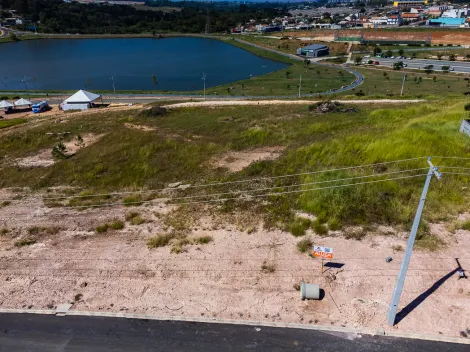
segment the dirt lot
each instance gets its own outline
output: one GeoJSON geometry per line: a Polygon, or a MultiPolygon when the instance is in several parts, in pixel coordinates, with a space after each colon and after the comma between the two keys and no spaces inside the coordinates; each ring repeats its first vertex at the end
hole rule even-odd
{"type": "MultiPolygon", "coordinates": [[[[156,201],[140,207],[95,208],[84,210],[45,207],[41,198],[35,196],[3,206],[0,213],[0,242],[0,281],[0,308],[51,309],[60,303],[75,303],[72,309],[111,312],[121,312],[194,317],[210,317],[388,329],[385,316],[403,254],[407,233],[395,233],[394,229],[379,227],[362,240],[345,239],[344,235],[355,231],[348,228],[343,235],[332,231],[326,238],[310,234],[314,244],[331,246],[334,250],[334,262],[345,265],[321,273],[321,262],[299,252],[295,246],[299,239],[281,230],[264,231],[260,223],[247,231],[246,224],[257,220],[240,214],[219,219],[212,216],[209,207],[190,229],[190,236],[213,236],[213,241],[207,244],[189,245],[182,254],[170,253],[170,247],[148,249],[145,242],[148,238],[164,231],[163,216],[175,208],[156,201]],[[97,226],[115,219],[122,219],[131,211],[138,212],[145,222],[139,225],[125,224],[125,228],[100,234],[94,230],[97,226]],[[322,301],[302,301],[295,285],[302,281],[320,284],[326,293],[322,301]],[[14,243],[31,235],[31,226],[57,229],[35,236],[37,243],[17,248],[14,243]],[[387,256],[393,256],[391,264],[384,261],[387,256]]],[[[457,280],[455,258],[459,258],[463,268],[470,268],[470,247],[466,245],[470,232],[459,230],[454,234],[449,233],[443,224],[434,224],[431,230],[447,243],[447,247],[434,254],[416,250],[412,258],[400,307],[415,307],[393,330],[465,337],[470,336],[470,280],[457,280]]],[[[8,199],[19,193],[2,190],[0,198],[8,199]]],[[[470,213],[461,217],[470,219],[470,213]]]]}
{"type": "MultiPolygon", "coordinates": [[[[430,37],[432,45],[445,44],[443,45],[451,44],[470,45],[470,34],[460,30],[454,31],[448,30],[450,31],[434,30],[430,29],[425,32],[418,32],[399,30],[400,31],[384,30],[348,30],[338,31],[339,36],[359,37],[364,32],[364,39],[371,40],[399,40],[397,39],[406,40],[426,40],[430,37]]],[[[313,30],[313,37],[317,40],[326,40],[324,41],[334,40],[335,31],[331,30],[313,30]]],[[[305,36],[305,33],[300,32],[296,34],[305,36]]],[[[291,35],[295,37],[295,33],[291,35]]]]}

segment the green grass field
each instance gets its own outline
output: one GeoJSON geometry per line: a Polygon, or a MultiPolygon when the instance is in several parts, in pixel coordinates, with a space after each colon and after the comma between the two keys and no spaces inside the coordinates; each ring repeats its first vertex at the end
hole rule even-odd
{"type": "Polygon", "coordinates": [[[17,125],[27,122],[27,120],[18,118],[19,119],[15,119],[5,120],[0,119],[0,129],[1,129],[17,125]]]}
{"type": "MultiPolygon", "coordinates": [[[[194,108],[176,109],[163,116],[153,117],[139,116],[136,111],[72,117],[60,124],[48,123],[28,128],[27,134],[20,129],[0,136],[0,187],[16,187],[27,186],[37,189],[68,185],[91,194],[95,192],[161,188],[171,182],[179,181],[190,184],[302,173],[318,170],[411,158],[429,155],[470,157],[470,138],[458,132],[460,122],[466,115],[464,101],[440,100],[430,104],[425,103],[406,106],[360,106],[355,113],[336,112],[323,114],[312,111],[306,106],[242,106],[218,108],[194,108]],[[70,158],[59,160],[52,167],[20,169],[11,164],[12,160],[37,154],[41,150],[50,149],[58,143],[57,137],[45,133],[71,131],[68,140],[87,133],[104,134],[98,142],[83,149],[70,158]],[[247,150],[267,146],[282,146],[286,148],[278,160],[255,162],[240,172],[230,173],[225,169],[210,167],[210,161],[228,151],[247,150]],[[157,131],[147,132],[126,128],[124,123],[130,123],[155,127],[157,131]]],[[[301,210],[315,214],[319,219],[318,229],[323,222],[336,227],[348,224],[374,224],[378,223],[408,226],[413,216],[424,179],[424,177],[342,188],[274,196],[269,197],[269,202],[244,201],[227,203],[223,209],[230,211],[248,207],[265,219],[267,226],[276,226],[280,222],[290,227],[295,220],[294,211],[301,210]]],[[[434,180],[426,205],[425,216],[426,221],[443,220],[468,209],[470,192],[467,187],[470,176],[445,175],[441,181],[434,180]]],[[[318,182],[410,169],[423,168],[410,174],[426,173],[427,164],[425,158],[414,161],[313,175],[302,175],[259,183],[251,183],[247,186],[279,187],[274,192],[298,189],[289,187],[294,184],[318,182]]],[[[433,158],[436,165],[470,167],[470,161],[433,158]]],[[[207,192],[227,192],[239,190],[239,185],[193,190],[201,196],[207,192]]],[[[316,185],[305,185],[304,190],[320,187],[316,185]]],[[[134,201],[140,201],[139,196],[129,197],[134,201]]],[[[354,182],[350,180],[338,184],[354,182]]]]}

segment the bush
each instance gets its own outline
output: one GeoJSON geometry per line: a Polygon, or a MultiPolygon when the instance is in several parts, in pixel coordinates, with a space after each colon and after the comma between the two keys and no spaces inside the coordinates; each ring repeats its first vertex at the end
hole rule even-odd
{"type": "Polygon", "coordinates": [[[15,242],[14,245],[16,247],[20,247],[32,245],[36,243],[36,241],[31,239],[23,239],[25,240],[20,240],[15,242]]]}
{"type": "Polygon", "coordinates": [[[459,227],[464,230],[470,231],[470,220],[469,220],[465,222],[459,227]]]}
{"type": "Polygon", "coordinates": [[[310,238],[306,238],[301,240],[297,243],[297,246],[298,250],[302,253],[304,253],[308,251],[312,248],[313,244],[312,240],[310,238]]]}
{"type": "Polygon", "coordinates": [[[340,230],[342,226],[341,225],[340,221],[336,219],[331,219],[328,223],[328,228],[332,231],[336,231],[340,230]]]}
{"type": "Polygon", "coordinates": [[[114,230],[119,230],[123,229],[125,225],[123,224],[125,223],[119,220],[116,220],[114,221],[110,224],[109,225],[110,228],[114,230]]]}
{"type": "Polygon", "coordinates": [[[171,234],[162,234],[164,235],[159,235],[155,237],[151,238],[147,241],[147,245],[149,249],[155,248],[164,247],[168,245],[173,238],[174,236],[171,234]]]}
{"type": "Polygon", "coordinates": [[[320,235],[324,235],[328,234],[328,230],[325,225],[323,225],[320,221],[316,220],[313,224],[313,229],[316,234],[320,235]]]}
{"type": "Polygon", "coordinates": [[[194,239],[194,242],[198,244],[207,244],[213,241],[213,237],[211,236],[202,236],[194,239]]]}
{"type": "Polygon", "coordinates": [[[466,103],[464,107],[465,111],[470,111],[470,103],[466,103]]]}
{"type": "Polygon", "coordinates": [[[155,106],[157,107],[152,107],[141,111],[138,115],[138,116],[147,117],[154,117],[163,116],[167,113],[167,109],[164,109],[166,108],[155,106]]]}
{"type": "Polygon", "coordinates": [[[109,227],[109,226],[107,223],[96,227],[96,229],[95,229],[97,233],[104,233],[108,231],[109,227]]]}
{"type": "Polygon", "coordinates": [[[310,227],[311,223],[309,219],[297,217],[293,221],[290,225],[289,228],[289,232],[296,237],[304,236],[306,234],[306,230],[310,227]]]}
{"type": "Polygon", "coordinates": [[[60,141],[57,145],[52,148],[51,153],[54,159],[67,159],[68,157],[67,153],[67,149],[65,145],[61,142],[60,141]]]}
{"type": "Polygon", "coordinates": [[[140,225],[146,222],[146,220],[139,216],[135,216],[137,217],[133,217],[130,221],[131,224],[134,225],[140,225]]]}

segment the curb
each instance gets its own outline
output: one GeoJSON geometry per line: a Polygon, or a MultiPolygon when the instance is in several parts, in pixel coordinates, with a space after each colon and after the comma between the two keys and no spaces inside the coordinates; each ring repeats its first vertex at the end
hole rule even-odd
{"type": "MultiPolygon", "coordinates": [[[[141,314],[120,313],[106,312],[80,311],[72,310],[67,312],[66,316],[77,316],[100,317],[116,318],[139,319],[162,321],[194,322],[199,323],[226,324],[262,327],[268,327],[298,329],[340,333],[361,335],[360,334],[375,336],[384,336],[396,338],[402,338],[451,343],[470,345],[470,339],[439,335],[430,335],[415,333],[408,333],[388,332],[382,329],[362,328],[352,328],[335,326],[313,325],[290,323],[259,321],[238,320],[232,319],[208,318],[202,318],[178,316],[160,316],[141,314]]],[[[32,314],[55,315],[58,313],[54,310],[40,310],[18,309],[0,309],[0,313],[13,314],[32,314]]]]}

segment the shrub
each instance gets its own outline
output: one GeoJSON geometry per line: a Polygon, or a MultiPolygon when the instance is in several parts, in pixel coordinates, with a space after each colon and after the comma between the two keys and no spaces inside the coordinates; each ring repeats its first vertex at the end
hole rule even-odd
{"type": "Polygon", "coordinates": [[[68,157],[67,153],[67,149],[65,145],[61,142],[60,141],[57,145],[52,148],[51,152],[52,156],[56,159],[67,159],[68,157]]]}
{"type": "Polygon", "coordinates": [[[147,242],[147,246],[151,249],[154,248],[164,247],[168,245],[173,238],[174,236],[171,234],[163,234],[155,237],[150,238],[147,242]]]}
{"type": "Polygon", "coordinates": [[[36,243],[36,241],[31,239],[24,239],[22,240],[16,241],[14,244],[15,247],[20,247],[32,245],[36,243]]]}
{"type": "Polygon", "coordinates": [[[346,239],[354,239],[358,241],[362,240],[367,234],[365,230],[363,229],[360,230],[352,231],[346,233],[345,236],[346,239]]]}
{"type": "Polygon", "coordinates": [[[298,217],[293,220],[289,227],[289,232],[296,237],[304,236],[306,234],[306,230],[310,227],[311,223],[312,222],[308,219],[298,217]]]}
{"type": "Polygon", "coordinates": [[[465,222],[459,227],[464,230],[470,231],[470,220],[469,220],[465,222]]]}
{"type": "Polygon", "coordinates": [[[167,109],[157,106],[156,107],[152,107],[141,111],[140,112],[138,115],[138,116],[149,117],[154,117],[163,116],[167,113],[167,109]]]}
{"type": "Polygon", "coordinates": [[[49,235],[53,235],[57,234],[60,230],[60,228],[56,227],[50,227],[32,226],[34,227],[29,227],[28,230],[27,230],[30,235],[43,235],[47,234],[49,235]]]}
{"type": "Polygon", "coordinates": [[[405,249],[400,245],[393,245],[392,248],[392,250],[396,252],[402,251],[405,249]]]}
{"type": "Polygon", "coordinates": [[[202,236],[194,239],[194,242],[198,244],[207,244],[213,241],[213,237],[211,236],[202,236]]]}
{"type": "Polygon", "coordinates": [[[0,205],[0,207],[5,207],[11,204],[11,201],[3,201],[0,205]]]}
{"type": "Polygon", "coordinates": [[[316,234],[320,235],[324,235],[328,234],[328,230],[325,225],[323,225],[320,221],[316,220],[313,224],[313,229],[316,234]]]}
{"type": "Polygon", "coordinates": [[[109,227],[109,226],[107,223],[96,227],[96,229],[95,229],[97,233],[104,233],[108,231],[109,227]]]}
{"type": "Polygon", "coordinates": [[[465,111],[470,111],[470,103],[466,103],[464,107],[465,111]]]}
{"type": "Polygon", "coordinates": [[[304,238],[297,243],[297,247],[300,252],[303,253],[307,252],[308,251],[312,248],[313,244],[312,240],[309,238],[304,238]]]}
{"type": "Polygon", "coordinates": [[[336,231],[340,230],[342,226],[341,225],[340,221],[336,219],[331,219],[328,223],[328,228],[332,231],[336,231]]]}
{"type": "Polygon", "coordinates": [[[123,222],[119,220],[116,220],[114,221],[110,224],[109,225],[110,228],[114,230],[120,230],[124,228],[124,222],[123,222]]]}
{"type": "Polygon", "coordinates": [[[137,217],[133,217],[130,221],[131,224],[134,225],[140,225],[146,222],[146,220],[139,216],[135,216],[137,217]]]}
{"type": "Polygon", "coordinates": [[[126,213],[125,220],[128,221],[133,220],[131,219],[140,215],[138,212],[131,212],[127,214],[126,213]]]}
{"type": "Polygon", "coordinates": [[[128,196],[123,199],[124,206],[135,206],[143,204],[139,196],[128,196]]]}
{"type": "Polygon", "coordinates": [[[6,228],[2,228],[1,230],[0,228],[0,235],[5,235],[9,233],[10,231],[10,230],[6,228]]]}

